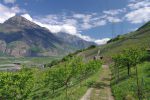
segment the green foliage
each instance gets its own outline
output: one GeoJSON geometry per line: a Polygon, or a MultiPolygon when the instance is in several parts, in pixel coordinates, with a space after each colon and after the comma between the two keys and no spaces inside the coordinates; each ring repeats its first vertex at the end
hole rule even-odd
{"type": "Polygon", "coordinates": [[[0,58],[2,56],[3,57],[8,55],[4,53],[5,52],[0,51],[0,58]]]}
{"type": "Polygon", "coordinates": [[[138,31],[142,30],[146,28],[149,28],[150,26],[150,21],[138,29],[138,31]]]}
{"type": "Polygon", "coordinates": [[[112,39],[107,42],[108,43],[115,42],[116,41],[125,39],[125,37],[124,36],[118,35],[117,37],[112,39]]]}
{"type": "Polygon", "coordinates": [[[83,51],[87,51],[93,49],[97,47],[96,45],[91,45],[90,47],[83,49],[75,51],[77,52],[71,53],[69,54],[62,59],[62,61],[66,61],[79,54],[80,53],[85,52],[83,51]]]}
{"type": "Polygon", "coordinates": [[[83,83],[83,81],[88,79],[89,77],[93,75],[99,70],[101,66],[101,62],[97,60],[93,60],[85,63],[82,58],[78,57],[73,57],[67,60],[68,61],[61,62],[50,68],[40,69],[33,68],[31,69],[27,69],[23,68],[22,70],[14,72],[0,72],[0,99],[5,100],[17,100],[36,99],[41,99],[45,98],[54,99],[60,95],[64,95],[65,92],[65,98],[64,100],[67,98],[71,98],[69,96],[70,91],[69,90],[73,88],[75,90],[74,85],[75,87],[78,83],[79,84],[78,86],[83,83]]]}
{"type": "Polygon", "coordinates": [[[113,60],[115,64],[114,66],[121,67],[127,67],[128,69],[128,76],[130,73],[130,67],[133,67],[140,63],[145,55],[146,54],[144,50],[135,48],[128,48],[130,49],[125,49],[122,53],[117,55],[113,57],[113,60]]]}
{"type": "Polygon", "coordinates": [[[80,57],[77,57],[70,59],[65,62],[61,63],[61,65],[56,65],[55,67],[51,68],[50,69],[46,71],[44,79],[45,85],[46,86],[50,88],[52,91],[54,95],[55,91],[64,87],[65,88],[70,87],[79,82],[82,83],[80,82],[96,72],[100,67],[101,66],[101,62],[99,61],[94,61],[94,60],[87,62],[89,63],[84,63],[80,57]]]}
{"type": "Polygon", "coordinates": [[[91,46],[86,49],[91,49],[96,48],[96,45],[91,45],[91,46]]]}
{"type": "Polygon", "coordinates": [[[131,48],[124,50],[123,53],[124,51],[123,58],[125,62],[124,65],[127,66],[128,65],[132,66],[136,66],[137,64],[141,62],[142,58],[146,55],[145,54],[146,51],[142,49],[132,48],[131,48]]]}
{"type": "Polygon", "coordinates": [[[27,99],[27,98],[31,92],[33,84],[34,79],[33,81],[33,79],[32,72],[28,70],[22,70],[18,72],[1,72],[0,75],[0,98],[3,100],[12,100],[13,97],[13,100],[18,100],[27,99]]]}
{"type": "Polygon", "coordinates": [[[68,61],[75,56],[73,55],[75,54],[68,54],[67,56],[63,57],[61,61],[63,62],[68,61]]]}
{"type": "MultiPolygon", "coordinates": [[[[125,99],[129,100],[126,98],[133,98],[130,100],[134,99],[132,100],[138,100],[137,91],[137,87],[135,75],[134,76],[135,71],[134,70],[136,69],[132,68],[131,67],[132,75],[132,76],[128,78],[125,78],[126,76],[125,70],[124,69],[120,70],[121,75],[120,78],[121,79],[119,83],[117,84],[113,84],[115,83],[115,79],[113,78],[111,86],[112,86],[112,90],[114,97],[115,95],[115,100],[125,100],[123,99],[127,100],[125,99]]],[[[149,87],[150,81],[150,69],[149,71],[150,67],[149,68],[150,64],[149,62],[146,62],[142,63],[136,66],[138,66],[139,79],[140,87],[142,90],[142,96],[143,94],[142,98],[144,98],[141,100],[149,100],[150,96],[149,92],[147,91],[150,91],[150,85],[149,87]]],[[[113,77],[115,77],[114,74],[113,72],[113,77]]]]}
{"type": "Polygon", "coordinates": [[[114,39],[110,40],[107,44],[100,46],[95,47],[97,48],[92,49],[82,52],[81,51],[81,55],[83,55],[87,58],[91,58],[95,55],[96,55],[99,50],[101,51],[101,53],[100,51],[101,55],[108,57],[111,57],[117,54],[122,52],[123,50],[127,48],[132,48],[130,47],[135,48],[133,47],[138,48],[149,48],[150,46],[150,37],[149,39],[150,35],[150,29],[149,25],[150,27],[150,22],[148,22],[148,23],[144,25],[144,26],[137,30],[138,31],[128,33],[123,35],[121,35],[117,37],[116,38],[113,42],[110,42],[114,39]]]}
{"type": "Polygon", "coordinates": [[[30,51],[36,53],[36,52],[40,52],[42,50],[37,46],[32,46],[30,49],[30,51]]]}
{"type": "Polygon", "coordinates": [[[45,73],[44,80],[45,87],[47,87],[51,90],[52,90],[54,94],[55,90],[63,86],[64,84],[64,79],[65,81],[64,76],[65,74],[64,69],[60,68],[53,68],[51,69],[50,69],[45,73]]]}
{"type": "Polygon", "coordinates": [[[123,51],[123,52],[113,57],[114,65],[112,71],[113,75],[112,86],[113,94],[115,95],[115,99],[118,100],[136,100],[140,98],[146,98],[148,97],[144,97],[144,89],[142,88],[148,87],[142,85],[145,80],[147,80],[147,75],[145,75],[149,72],[146,72],[146,67],[144,66],[140,66],[140,70],[137,66],[137,65],[142,63],[144,61],[143,58],[145,58],[146,54],[146,51],[144,49],[130,48],[123,51]],[[125,72],[127,69],[128,74],[125,74],[125,72]],[[143,82],[142,79],[143,81],[143,76],[144,77],[145,77],[143,82]],[[127,76],[131,75],[130,76],[130,77],[127,76]],[[141,71],[138,71],[139,70],[141,71]],[[146,74],[143,74],[144,73],[146,74]]]}
{"type": "Polygon", "coordinates": [[[60,63],[60,60],[56,60],[58,59],[54,60],[50,63],[45,64],[44,66],[47,67],[51,67],[60,63]]]}

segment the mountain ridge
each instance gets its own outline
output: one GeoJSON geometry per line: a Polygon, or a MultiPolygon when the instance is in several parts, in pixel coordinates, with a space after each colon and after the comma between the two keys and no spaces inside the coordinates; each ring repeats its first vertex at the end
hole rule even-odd
{"type": "MultiPolygon", "coordinates": [[[[83,49],[95,43],[85,41],[80,38],[80,39],[78,37],[72,36],[68,34],[70,37],[74,38],[78,38],[77,40],[70,43],[67,41],[65,41],[64,37],[58,36],[52,33],[47,29],[40,26],[30,21],[23,17],[19,16],[14,16],[7,20],[2,24],[0,24],[0,43],[4,45],[2,46],[0,46],[0,50],[1,52],[11,56],[54,56],[62,54],[60,55],[65,55],[78,49],[83,49]],[[78,41],[80,41],[82,45],[82,46],[74,45],[72,44],[77,44],[74,42],[76,42],[80,43],[78,41]],[[6,50],[3,49],[5,48],[6,50]],[[83,41],[83,45],[82,43],[83,41]]],[[[63,33],[61,34],[65,34],[67,33],[63,33]]]]}

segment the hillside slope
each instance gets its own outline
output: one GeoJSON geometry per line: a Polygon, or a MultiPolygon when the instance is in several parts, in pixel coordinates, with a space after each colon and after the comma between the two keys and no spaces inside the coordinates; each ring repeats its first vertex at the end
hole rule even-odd
{"type": "Polygon", "coordinates": [[[138,29],[137,31],[122,35],[110,40],[106,45],[100,46],[93,49],[87,50],[83,52],[82,52],[78,55],[86,56],[84,57],[90,58],[96,56],[99,50],[100,50],[100,54],[104,56],[111,56],[117,53],[118,53],[124,49],[128,48],[129,47],[136,47],[143,48],[141,47],[149,48],[150,46],[150,22],[147,23],[138,29]]]}

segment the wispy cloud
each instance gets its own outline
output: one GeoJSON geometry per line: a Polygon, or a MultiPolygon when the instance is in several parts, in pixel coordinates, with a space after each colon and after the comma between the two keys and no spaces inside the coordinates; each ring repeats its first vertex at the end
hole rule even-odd
{"type": "MultiPolygon", "coordinates": [[[[66,16],[68,15],[60,14],[55,14],[57,15],[51,14],[43,16],[38,16],[34,17],[35,20],[41,23],[51,26],[61,26],[66,25],[76,27],[77,31],[81,31],[91,29],[93,28],[103,26],[108,24],[106,23],[108,23],[112,22],[117,23],[122,21],[123,20],[116,15],[118,14],[125,11],[125,9],[115,9],[117,10],[112,10],[114,12],[111,12],[111,10],[108,11],[104,11],[103,13],[93,13],[89,14],[79,13],[71,13],[73,14],[66,16]],[[115,14],[112,15],[112,13],[115,13],[115,14]]],[[[58,30],[60,30],[59,28],[58,30]]]]}
{"type": "MultiPolygon", "coordinates": [[[[52,33],[56,33],[63,32],[70,34],[75,35],[85,40],[90,41],[94,41],[98,43],[99,41],[99,43],[102,41],[94,39],[88,36],[82,35],[80,33],[85,30],[89,30],[96,27],[99,27],[107,25],[109,23],[113,23],[128,22],[132,24],[137,24],[149,21],[150,19],[150,0],[129,0],[128,4],[125,7],[117,9],[103,10],[105,11],[94,13],[78,13],[74,12],[67,14],[62,13],[56,14],[51,14],[39,16],[29,16],[31,15],[27,12],[25,12],[22,16],[33,22],[34,22],[43,27],[45,27],[49,29],[52,33]]],[[[2,23],[9,18],[15,15],[15,14],[23,12],[23,10],[16,6],[10,7],[5,6],[2,4],[0,4],[0,13],[1,11],[0,18],[0,23],[2,23]]],[[[6,2],[4,3],[13,3],[17,0],[11,0],[5,0],[6,2]]]]}
{"type": "Polygon", "coordinates": [[[136,0],[138,1],[133,1],[128,4],[128,7],[131,9],[137,9],[150,6],[150,1],[148,0],[136,0]]]}
{"type": "Polygon", "coordinates": [[[4,3],[9,4],[7,3],[12,3],[12,4],[16,2],[16,0],[4,0],[4,3]]]}
{"type": "Polygon", "coordinates": [[[114,15],[118,15],[126,12],[126,8],[121,8],[123,9],[115,9],[107,10],[103,11],[104,14],[114,16],[114,15]]]}
{"type": "Polygon", "coordinates": [[[40,16],[36,17],[36,20],[40,21],[40,22],[52,25],[61,25],[65,24],[69,25],[74,26],[79,30],[81,31],[82,30],[90,29],[94,27],[102,26],[106,24],[105,20],[99,17],[101,15],[95,14],[84,14],[72,13],[74,14],[67,16],[62,14],[54,15],[50,15],[52,14],[48,15],[39,17],[40,16]]]}
{"type": "Polygon", "coordinates": [[[9,18],[12,17],[17,13],[26,12],[18,7],[19,6],[8,7],[1,4],[0,5],[0,23],[2,23],[9,18]]]}
{"type": "MultiPolygon", "coordinates": [[[[54,33],[65,32],[69,34],[75,35],[85,40],[89,41],[93,41],[99,44],[102,44],[109,40],[109,38],[108,38],[97,40],[90,37],[89,36],[81,35],[80,32],[84,30],[88,30],[93,28],[107,25],[109,23],[115,23],[126,22],[126,21],[132,24],[137,24],[149,21],[150,19],[150,0],[129,0],[128,4],[124,7],[119,9],[115,9],[105,10],[99,13],[72,13],[71,15],[63,14],[51,14],[43,16],[33,16],[32,22],[33,21],[41,26],[48,28],[50,31],[54,33]]],[[[30,17],[26,15],[26,19],[27,17],[30,21],[31,19],[30,17]]]]}
{"type": "Polygon", "coordinates": [[[141,23],[148,22],[150,19],[150,7],[145,7],[143,8],[142,8],[132,11],[125,15],[125,16],[129,22],[136,24],[141,23]]]}
{"type": "Polygon", "coordinates": [[[111,38],[105,38],[101,39],[95,40],[95,44],[96,43],[100,45],[106,44],[110,39],[111,38]]]}
{"type": "Polygon", "coordinates": [[[112,9],[103,11],[104,17],[104,18],[107,22],[114,23],[118,23],[123,21],[123,17],[122,19],[121,15],[125,14],[127,10],[125,9],[127,8],[124,8],[120,9],[112,9]]]}

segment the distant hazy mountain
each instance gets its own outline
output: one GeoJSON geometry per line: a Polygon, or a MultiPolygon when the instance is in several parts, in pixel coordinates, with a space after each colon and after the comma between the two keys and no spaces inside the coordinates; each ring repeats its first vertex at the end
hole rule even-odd
{"type": "Polygon", "coordinates": [[[91,45],[96,45],[96,44],[92,42],[88,42],[74,35],[72,35],[65,33],[58,33],[54,35],[56,36],[61,39],[61,40],[74,47],[77,49],[80,49],[89,47],[91,45]]]}
{"type": "Polygon", "coordinates": [[[64,33],[60,33],[56,34],[51,33],[48,29],[41,27],[38,25],[32,22],[31,22],[23,17],[19,16],[14,16],[6,21],[2,24],[0,24],[0,55],[20,56],[47,56],[64,55],[70,52],[72,52],[78,49],[86,48],[87,47],[93,44],[95,44],[91,42],[88,42],[79,38],[75,36],[64,33]]]}

